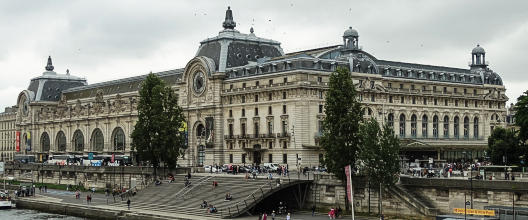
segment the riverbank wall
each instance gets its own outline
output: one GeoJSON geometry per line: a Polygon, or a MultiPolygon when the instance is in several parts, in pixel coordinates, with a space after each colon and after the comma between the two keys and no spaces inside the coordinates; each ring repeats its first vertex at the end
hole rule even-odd
{"type": "MultiPolygon", "coordinates": [[[[86,188],[133,188],[142,189],[146,187],[154,181],[153,173],[155,168],[149,167],[119,166],[117,167],[80,166],[33,164],[10,164],[5,166],[5,176],[25,182],[42,183],[46,183],[62,185],[81,185],[86,188]]],[[[192,171],[191,168],[179,168],[171,169],[159,168],[155,171],[160,178],[164,178],[169,174],[175,175],[180,174],[185,174],[192,171]]]]}
{"type": "Polygon", "coordinates": [[[42,201],[31,199],[22,198],[17,200],[16,204],[17,208],[36,210],[51,213],[91,219],[112,220],[165,220],[169,219],[182,220],[191,220],[189,218],[174,216],[163,216],[152,213],[143,213],[134,211],[114,209],[107,207],[83,205],[50,201],[42,201]]]}

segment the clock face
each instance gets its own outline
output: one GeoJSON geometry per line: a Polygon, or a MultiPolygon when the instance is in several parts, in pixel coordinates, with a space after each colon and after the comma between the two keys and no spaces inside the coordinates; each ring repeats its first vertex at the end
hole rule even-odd
{"type": "Polygon", "coordinates": [[[204,75],[203,72],[196,72],[193,79],[193,88],[195,93],[200,94],[205,90],[205,88],[206,80],[204,75]]]}

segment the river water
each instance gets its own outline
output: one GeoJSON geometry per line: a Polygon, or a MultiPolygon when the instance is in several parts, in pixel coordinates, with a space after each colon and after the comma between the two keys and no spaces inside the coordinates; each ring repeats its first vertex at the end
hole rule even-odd
{"type": "Polygon", "coordinates": [[[83,220],[83,218],[74,217],[70,216],[41,212],[33,210],[25,209],[6,209],[4,210],[0,210],[0,219],[4,220],[83,220]]]}

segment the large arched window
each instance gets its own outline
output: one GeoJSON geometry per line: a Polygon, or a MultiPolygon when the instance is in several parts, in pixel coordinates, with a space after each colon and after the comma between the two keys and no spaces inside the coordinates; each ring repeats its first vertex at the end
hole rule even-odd
{"type": "Polygon", "coordinates": [[[443,134],[445,138],[448,138],[449,136],[449,118],[450,117],[446,116],[444,118],[443,130],[443,134]]]}
{"type": "Polygon", "coordinates": [[[417,135],[417,117],[414,113],[411,117],[411,136],[415,138],[417,135]]]}
{"type": "Polygon", "coordinates": [[[455,138],[459,138],[459,118],[460,117],[456,116],[454,118],[454,127],[453,125],[454,131],[454,136],[455,138]]]}
{"type": "Polygon", "coordinates": [[[399,120],[399,129],[400,137],[405,137],[405,115],[403,114],[401,114],[399,120]]]}
{"type": "Polygon", "coordinates": [[[196,128],[196,136],[199,137],[203,137],[201,138],[205,137],[205,129],[203,125],[204,124],[199,124],[196,128]]]}
{"type": "Polygon", "coordinates": [[[438,138],[438,128],[439,124],[438,124],[439,122],[438,117],[439,116],[435,115],[433,117],[433,136],[434,138],[438,138]]]}
{"type": "Polygon", "coordinates": [[[57,150],[63,152],[67,151],[66,150],[66,137],[63,131],[59,131],[56,138],[56,142],[57,150]]]}
{"type": "Polygon", "coordinates": [[[464,138],[469,138],[469,119],[466,115],[466,117],[464,117],[464,128],[463,126],[464,131],[463,129],[464,134],[464,138]]]}
{"type": "Polygon", "coordinates": [[[123,129],[119,127],[115,128],[112,134],[112,140],[114,151],[121,151],[125,150],[125,135],[123,129]]]}
{"type": "Polygon", "coordinates": [[[478,138],[479,136],[479,119],[480,118],[476,117],[474,119],[474,138],[478,138]]]}
{"type": "Polygon", "coordinates": [[[50,140],[49,136],[47,132],[43,132],[40,139],[41,148],[43,152],[51,151],[50,150],[50,140]]]}
{"type": "Polygon", "coordinates": [[[104,149],[104,137],[102,131],[98,128],[96,128],[93,132],[91,138],[91,149],[94,151],[103,151],[104,149]]]}
{"type": "Polygon", "coordinates": [[[394,124],[394,114],[392,113],[391,112],[388,116],[388,120],[387,122],[389,126],[389,127],[393,128],[394,124]]]}
{"type": "Polygon", "coordinates": [[[422,118],[422,137],[427,138],[428,136],[428,119],[427,115],[424,114],[422,118]]]}
{"type": "Polygon", "coordinates": [[[83,133],[79,130],[77,130],[74,132],[73,139],[74,151],[84,151],[84,137],[83,133]]]}

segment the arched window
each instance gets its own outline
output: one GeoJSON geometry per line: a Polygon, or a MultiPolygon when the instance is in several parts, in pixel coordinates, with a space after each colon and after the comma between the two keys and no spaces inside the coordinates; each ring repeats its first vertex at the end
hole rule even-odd
{"type": "Polygon", "coordinates": [[[45,152],[50,151],[50,140],[49,136],[47,132],[43,132],[40,139],[41,147],[42,151],[45,152]]]}
{"type": "Polygon", "coordinates": [[[76,130],[74,133],[73,138],[74,151],[84,151],[84,137],[81,131],[80,130],[76,130]]]}
{"type": "Polygon", "coordinates": [[[417,135],[417,118],[415,114],[414,113],[411,117],[411,136],[415,138],[417,135]]]}
{"type": "Polygon", "coordinates": [[[63,152],[67,151],[66,150],[66,137],[63,131],[59,131],[56,138],[56,142],[57,150],[63,152]]]}
{"type": "Polygon", "coordinates": [[[454,137],[457,138],[459,137],[459,118],[460,117],[456,116],[454,118],[454,137]]]}
{"type": "Polygon", "coordinates": [[[464,117],[464,131],[463,129],[464,134],[464,138],[469,138],[469,119],[466,115],[466,117],[464,117]]]}
{"type": "Polygon", "coordinates": [[[199,124],[196,129],[196,136],[199,137],[204,137],[205,135],[205,129],[203,125],[204,124],[199,124]]]}
{"type": "Polygon", "coordinates": [[[388,124],[392,129],[394,125],[394,114],[392,113],[391,112],[388,116],[388,124]]]}
{"type": "Polygon", "coordinates": [[[427,115],[424,114],[422,118],[422,137],[427,138],[428,136],[428,119],[427,115]]]}
{"type": "Polygon", "coordinates": [[[434,138],[438,138],[438,122],[439,124],[438,116],[436,115],[434,115],[433,120],[433,136],[434,138]]]}
{"type": "Polygon", "coordinates": [[[400,137],[405,137],[405,115],[403,114],[401,114],[399,120],[400,120],[399,123],[399,129],[400,137]]]}
{"type": "Polygon", "coordinates": [[[104,149],[104,140],[102,131],[98,128],[96,128],[93,132],[91,138],[91,149],[94,151],[103,151],[104,149]]]}
{"type": "Polygon", "coordinates": [[[480,118],[476,117],[474,119],[474,138],[478,138],[479,136],[479,119],[480,118]]]}
{"type": "Polygon", "coordinates": [[[449,136],[449,118],[450,117],[446,116],[444,118],[443,130],[443,134],[445,138],[448,138],[449,136]]]}
{"type": "Polygon", "coordinates": [[[119,127],[115,128],[112,134],[112,142],[114,151],[121,151],[125,150],[125,135],[123,129],[119,127]]]}

